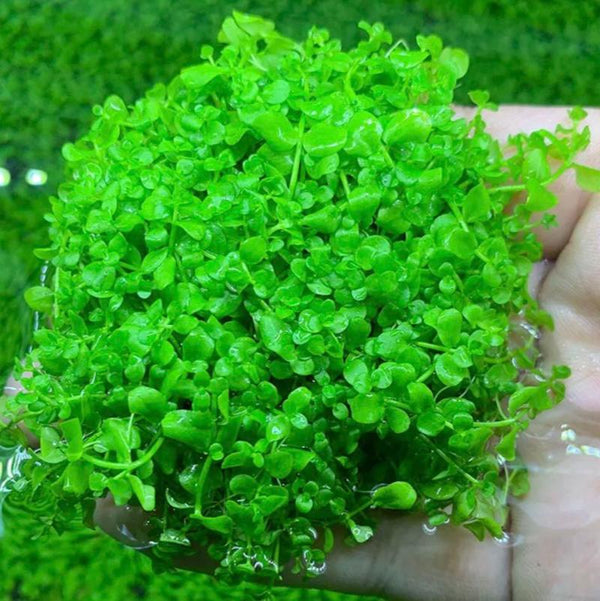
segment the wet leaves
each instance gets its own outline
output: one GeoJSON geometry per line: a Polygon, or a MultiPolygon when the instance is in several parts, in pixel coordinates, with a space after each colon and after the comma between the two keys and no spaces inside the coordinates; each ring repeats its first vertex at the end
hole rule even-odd
{"type": "MultiPolygon", "coordinates": [[[[187,68],[167,86],[158,85],[131,107],[116,97],[108,98],[87,136],[64,149],[70,175],[51,204],[51,279],[26,294],[32,308],[52,316],[52,327],[39,330],[27,365],[26,392],[10,402],[12,410],[29,412],[28,424],[41,440],[35,483],[26,470],[21,494],[35,500],[46,522],[72,518],[66,509],[112,492],[117,504],[134,503],[151,512],[159,543],[154,551],[166,562],[188,545],[205,547],[220,566],[218,572],[232,581],[252,575],[260,562],[264,579],[279,578],[281,566],[294,559],[296,570],[311,573],[324,556],[314,537],[315,526],[345,524],[356,543],[367,541],[374,534],[367,507],[425,511],[432,524],[463,523],[478,535],[502,530],[508,488],[526,489],[523,478],[511,468],[509,481],[496,459],[514,461],[516,436],[537,413],[552,406],[564,396],[564,368],[545,373],[536,366],[535,330],[551,322],[527,293],[527,275],[541,248],[530,232],[532,212],[549,210],[556,201],[547,187],[587,143],[590,135],[575,122],[552,135],[515,135],[507,154],[486,131],[480,112],[490,99],[480,91],[471,96],[480,109],[470,122],[456,117],[451,108],[455,86],[469,64],[466,55],[431,36],[418,38],[419,52],[396,46],[383,26],[360,23],[368,39],[346,53],[324,30],[313,28],[301,44],[281,36],[268,21],[235,12],[224,24],[219,39],[227,45],[219,55],[205,48],[201,64],[187,68]],[[510,343],[511,314],[525,315],[531,330],[518,346],[510,343]],[[517,376],[526,369],[538,379],[536,386],[523,386],[517,376]],[[509,208],[514,191],[528,191],[527,201],[509,208]]],[[[576,165],[581,185],[595,188],[598,173],[576,165]]]]}

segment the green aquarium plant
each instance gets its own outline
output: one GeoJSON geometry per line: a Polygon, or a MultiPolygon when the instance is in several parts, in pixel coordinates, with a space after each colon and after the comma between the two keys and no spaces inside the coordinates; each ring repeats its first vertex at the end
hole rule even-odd
{"type": "Polygon", "coordinates": [[[597,173],[574,162],[590,139],[582,110],[572,110],[570,126],[511,137],[506,150],[486,130],[481,110],[494,107],[482,90],[469,93],[476,108],[471,119],[457,117],[452,105],[456,86],[468,69],[468,55],[433,36],[418,36],[415,50],[395,41],[381,24],[359,23],[367,38],[346,52],[324,29],[312,28],[302,44],[281,36],[269,21],[235,12],[221,27],[221,52],[203,46],[201,63],[184,69],[168,86],[157,85],[131,107],[114,95],[93,110],[97,118],[88,135],[62,149],[69,170],[49,213],[51,245],[36,252],[49,266],[46,284],[27,291],[27,303],[44,318],[22,372],[25,391],[7,403],[12,420],[1,434],[5,444],[23,442],[15,424],[22,420],[39,439],[11,493],[16,503],[34,511],[48,528],[63,530],[74,520],[89,521],[96,500],[110,493],[117,504],[137,505],[147,512],[150,553],[164,564],[203,547],[217,563],[216,573],[232,581],[256,577],[275,582],[289,562],[304,575],[318,574],[334,541],[332,526],[344,526],[351,544],[365,543],[374,534],[371,507],[423,513],[431,525],[461,524],[480,538],[504,533],[508,495],[525,493],[528,481],[515,453],[515,441],[534,416],[562,400],[567,367],[557,366],[547,373],[537,366],[536,332],[553,324],[527,291],[527,278],[542,249],[532,229],[554,224],[548,211],[557,201],[547,186],[572,167],[583,186],[596,186],[597,173]],[[510,204],[515,192],[522,192],[523,202],[510,204]]]}

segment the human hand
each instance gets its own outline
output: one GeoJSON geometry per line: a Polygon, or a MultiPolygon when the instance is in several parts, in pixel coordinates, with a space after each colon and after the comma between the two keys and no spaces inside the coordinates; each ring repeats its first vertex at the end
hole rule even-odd
{"type": "MultiPolygon", "coordinates": [[[[540,233],[547,261],[537,267],[532,284],[542,304],[555,317],[556,331],[544,333],[541,343],[544,358],[549,364],[566,363],[573,369],[565,401],[557,408],[538,417],[521,440],[521,454],[531,471],[531,492],[525,499],[512,501],[511,545],[489,540],[480,543],[468,531],[444,526],[433,537],[423,531],[423,517],[381,513],[376,536],[366,544],[351,549],[340,543],[328,558],[326,574],[307,584],[355,593],[375,594],[407,601],[466,601],[593,600],[600,595],[600,571],[593,569],[600,558],[594,544],[600,533],[600,509],[596,509],[595,492],[600,486],[600,401],[595,397],[600,383],[600,313],[594,314],[600,304],[600,259],[600,206],[588,203],[589,195],[576,189],[573,174],[566,175],[555,186],[561,204],[556,208],[560,228],[540,233]]],[[[530,107],[505,107],[498,114],[485,115],[492,131],[500,139],[512,132],[552,129],[567,112],[563,109],[545,109],[530,107]]],[[[96,514],[99,526],[118,538],[125,528],[143,547],[143,515],[128,508],[117,508],[104,500],[96,514]]],[[[579,160],[590,165],[600,162],[600,111],[592,111],[589,118],[594,143],[579,160]]],[[[202,560],[187,562],[186,568],[202,569],[202,560]]]]}
{"type": "MultiPolygon", "coordinates": [[[[591,195],[577,189],[572,172],[558,181],[554,189],[560,200],[556,210],[559,228],[538,232],[544,246],[545,261],[537,265],[532,276],[532,289],[543,307],[554,316],[555,331],[544,332],[540,344],[546,364],[567,364],[573,369],[564,403],[536,418],[520,441],[520,452],[530,471],[531,491],[524,499],[512,500],[510,543],[504,545],[490,539],[479,542],[467,531],[449,526],[438,529],[434,536],[425,533],[420,516],[399,517],[392,514],[382,514],[376,536],[366,544],[350,549],[340,545],[329,558],[327,574],[314,584],[350,592],[379,594],[386,598],[410,601],[591,601],[600,598],[600,507],[597,500],[600,489],[600,203],[588,201],[591,195]]],[[[567,112],[563,109],[509,106],[485,117],[493,134],[502,139],[511,133],[554,127],[567,112]]],[[[592,131],[592,144],[579,160],[585,165],[600,166],[600,110],[591,110],[587,119],[592,131]]]]}

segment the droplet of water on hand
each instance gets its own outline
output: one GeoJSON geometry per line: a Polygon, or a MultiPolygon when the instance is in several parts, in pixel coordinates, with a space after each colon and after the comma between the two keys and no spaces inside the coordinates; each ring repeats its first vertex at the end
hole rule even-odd
{"type": "Polygon", "coordinates": [[[438,529],[436,526],[432,526],[428,523],[424,523],[422,526],[423,532],[427,535],[431,536],[435,534],[437,534],[436,533],[438,529]]]}
{"type": "Polygon", "coordinates": [[[494,537],[494,541],[500,546],[504,547],[509,548],[515,547],[523,543],[524,536],[514,533],[508,531],[504,531],[502,537],[494,537]]]}

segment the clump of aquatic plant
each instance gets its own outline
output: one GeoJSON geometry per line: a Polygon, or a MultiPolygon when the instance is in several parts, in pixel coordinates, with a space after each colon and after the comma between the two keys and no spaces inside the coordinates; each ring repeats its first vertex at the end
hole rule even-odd
{"type": "MultiPolygon", "coordinates": [[[[547,373],[537,366],[536,333],[552,321],[527,291],[527,277],[542,251],[532,229],[554,225],[550,210],[557,201],[548,186],[567,169],[575,168],[581,183],[588,186],[597,173],[574,163],[590,136],[579,124],[585,112],[573,109],[569,127],[511,137],[508,151],[486,131],[482,110],[493,107],[484,91],[469,94],[477,108],[470,120],[456,116],[452,104],[455,88],[468,69],[468,55],[433,36],[418,36],[415,50],[393,40],[383,25],[359,23],[367,38],[346,52],[324,29],[313,28],[301,44],[281,36],[269,21],[237,13],[222,24],[220,53],[203,46],[201,63],[187,68],[166,86],[157,85],[131,107],[114,95],[94,109],[97,119],[88,134],[62,151],[70,169],[48,216],[52,245],[36,253],[50,264],[48,282],[26,293],[31,307],[47,316],[23,369],[25,391],[9,402],[13,422],[22,421],[40,439],[14,488],[48,527],[62,529],[72,519],[89,519],[96,500],[110,493],[117,504],[137,504],[148,513],[154,556],[164,561],[205,548],[224,577],[279,579],[284,565],[293,560],[297,572],[316,573],[333,544],[333,526],[344,525],[350,542],[364,543],[373,535],[372,507],[424,513],[431,525],[461,524],[479,537],[503,535],[508,494],[523,494],[528,484],[514,444],[532,417],[562,400],[568,368],[557,366],[547,373]],[[515,191],[524,193],[522,202],[510,204],[515,191]]],[[[9,425],[2,438],[18,439],[18,431],[9,425]]]]}

